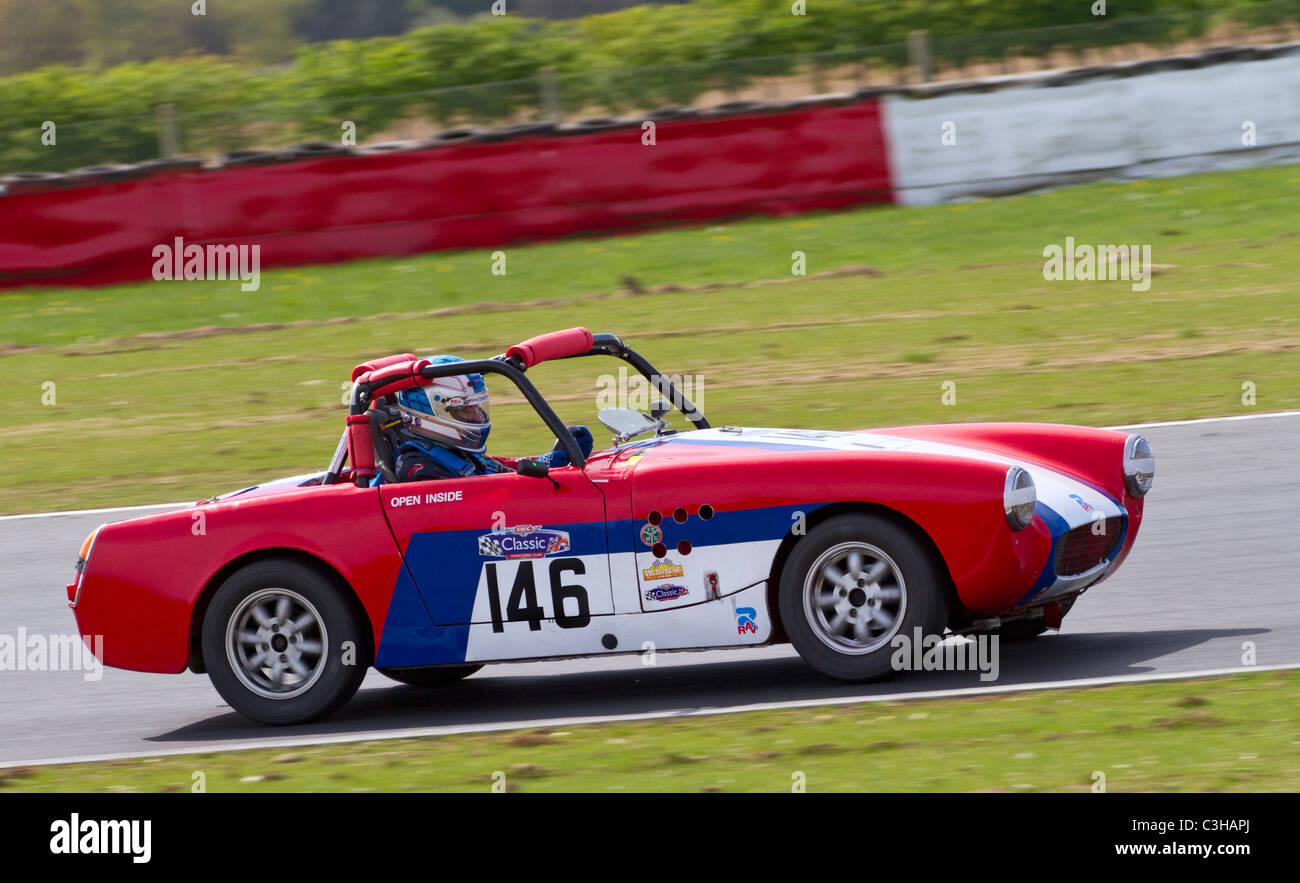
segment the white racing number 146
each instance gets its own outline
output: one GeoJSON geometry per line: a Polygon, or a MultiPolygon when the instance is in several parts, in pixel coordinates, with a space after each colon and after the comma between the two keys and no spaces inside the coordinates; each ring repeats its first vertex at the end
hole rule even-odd
{"type": "Polygon", "coordinates": [[[587,627],[591,618],[587,588],[580,584],[566,584],[567,574],[583,576],[587,570],[581,559],[574,557],[549,559],[523,560],[518,562],[503,610],[501,587],[509,577],[508,567],[512,562],[493,562],[485,565],[487,593],[493,632],[503,633],[505,622],[528,622],[531,631],[541,630],[543,619],[554,619],[558,627],[570,629],[587,627]],[[549,609],[539,601],[534,563],[547,565],[549,581],[549,609]]]}

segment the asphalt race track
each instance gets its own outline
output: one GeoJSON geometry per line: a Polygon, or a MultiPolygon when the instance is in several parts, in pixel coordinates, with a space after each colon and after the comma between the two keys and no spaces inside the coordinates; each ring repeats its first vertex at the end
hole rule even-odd
{"type": "MultiPolygon", "coordinates": [[[[260,744],[512,726],[562,719],[681,713],[710,708],[981,687],[977,672],[908,673],[884,685],[846,685],[821,678],[786,646],[753,650],[659,655],[653,667],[635,657],[494,666],[453,687],[425,691],[398,685],[374,672],[339,717],[291,730],[253,725],[224,706],[205,676],[147,674],[105,669],[101,680],[88,683],[81,672],[0,671],[0,765],[89,757],[223,749],[260,744]]],[[[1144,428],[1157,456],[1157,476],[1136,548],[1118,574],[1081,598],[1058,634],[1002,648],[999,686],[1224,669],[1242,666],[1243,642],[1254,642],[1259,666],[1300,664],[1300,583],[1300,413],[1237,420],[1197,421],[1144,428]]],[[[0,518],[0,634],[76,634],[64,592],[80,542],[98,523],[130,512],[0,518]]]]}

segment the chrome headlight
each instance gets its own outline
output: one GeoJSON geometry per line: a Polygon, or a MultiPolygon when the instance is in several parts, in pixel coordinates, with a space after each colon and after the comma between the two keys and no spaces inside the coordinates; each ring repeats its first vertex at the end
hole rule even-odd
{"type": "Polygon", "coordinates": [[[1141,435],[1130,435],[1124,448],[1123,471],[1127,488],[1131,495],[1138,497],[1145,495],[1151,488],[1155,470],[1153,453],[1149,441],[1141,435]]]}
{"type": "Polygon", "coordinates": [[[1030,474],[1021,467],[1013,467],[1008,470],[1004,487],[1004,509],[1007,520],[1013,531],[1019,531],[1029,526],[1033,519],[1037,501],[1035,485],[1030,474]]]}

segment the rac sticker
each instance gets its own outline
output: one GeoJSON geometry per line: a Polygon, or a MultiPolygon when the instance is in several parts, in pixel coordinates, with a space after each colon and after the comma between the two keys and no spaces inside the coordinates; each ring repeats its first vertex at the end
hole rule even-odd
{"type": "Polygon", "coordinates": [[[758,630],[756,625],[757,611],[751,607],[740,607],[735,610],[737,620],[738,634],[742,635],[749,634],[756,634],[758,630]]]}

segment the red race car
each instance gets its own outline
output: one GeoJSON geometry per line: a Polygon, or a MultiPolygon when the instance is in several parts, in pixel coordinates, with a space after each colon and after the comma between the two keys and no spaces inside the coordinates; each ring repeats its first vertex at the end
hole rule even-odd
{"type": "Polygon", "coordinates": [[[150,672],[205,671],[230,706],[256,721],[285,725],[324,716],[350,699],[371,665],[402,683],[428,685],[455,682],[489,663],[662,650],[743,647],[789,641],[815,670],[855,682],[887,676],[897,636],[998,633],[1010,639],[1057,627],[1079,594],[1114,572],[1134,545],[1155,466],[1149,443],[1139,435],[1062,425],[986,424],[920,426],[849,432],[711,426],[676,386],[615,336],[576,328],[535,337],[494,358],[441,364],[402,353],[356,368],[346,429],[327,471],[256,486],[184,508],[103,525],[85,541],[67,595],[83,636],[101,635],[105,665],[150,672]],[[398,484],[383,439],[381,406],[399,392],[470,372],[507,379],[555,436],[569,463],[557,468],[524,458],[513,472],[398,484]],[[614,445],[587,455],[525,373],[546,360],[608,356],[627,363],[663,397],[646,413],[611,407],[598,416],[614,434],[614,445]],[[694,428],[670,429],[672,406],[694,428]]]}

